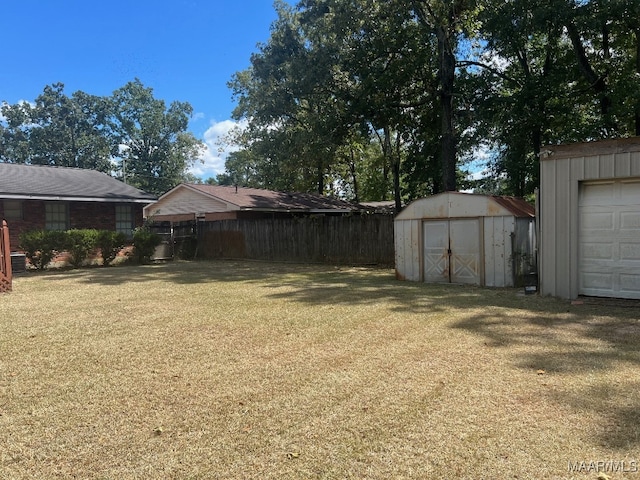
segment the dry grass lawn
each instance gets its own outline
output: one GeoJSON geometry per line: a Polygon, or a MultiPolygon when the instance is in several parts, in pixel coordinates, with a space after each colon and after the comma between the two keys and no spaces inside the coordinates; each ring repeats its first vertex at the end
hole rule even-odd
{"type": "Polygon", "coordinates": [[[518,291],[430,285],[396,281],[391,270],[308,266],[229,261],[117,267],[17,276],[12,293],[0,296],[0,479],[94,478],[98,479],[209,478],[252,479],[539,479],[596,478],[604,472],[612,479],[640,477],[640,375],[640,312],[635,304],[574,305],[555,299],[520,295],[518,291]]]}

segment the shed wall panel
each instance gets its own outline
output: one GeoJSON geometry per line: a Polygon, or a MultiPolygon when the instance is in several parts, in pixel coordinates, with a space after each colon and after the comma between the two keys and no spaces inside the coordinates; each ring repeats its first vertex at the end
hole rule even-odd
{"type": "Polygon", "coordinates": [[[509,233],[513,231],[513,217],[488,217],[484,219],[484,265],[485,285],[488,287],[506,287],[512,284],[506,274],[509,257],[508,239],[510,238],[509,233]]]}
{"type": "Polygon", "coordinates": [[[398,277],[405,280],[416,281],[421,281],[420,260],[420,232],[419,234],[420,222],[417,220],[405,220],[394,222],[395,250],[396,272],[398,277]]]}
{"type": "Polygon", "coordinates": [[[421,281],[421,261],[420,257],[421,237],[421,222],[417,220],[410,222],[409,226],[410,232],[409,236],[410,238],[410,244],[409,244],[411,263],[411,277],[416,281],[421,281]]]}
{"type": "Polygon", "coordinates": [[[496,277],[494,268],[496,261],[494,243],[496,242],[495,219],[491,218],[486,220],[485,218],[483,232],[483,241],[485,250],[484,253],[484,275],[485,285],[491,287],[496,286],[496,277]]]}
{"type": "Polygon", "coordinates": [[[485,260],[484,264],[485,280],[485,285],[492,287],[508,287],[513,286],[513,278],[511,270],[511,243],[510,245],[511,234],[514,230],[514,217],[486,217],[484,220],[484,246],[485,260]]]}

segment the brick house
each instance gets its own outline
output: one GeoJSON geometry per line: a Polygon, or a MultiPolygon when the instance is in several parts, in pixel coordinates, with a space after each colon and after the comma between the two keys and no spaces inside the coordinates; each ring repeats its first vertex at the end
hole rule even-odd
{"type": "Polygon", "coordinates": [[[106,174],[91,170],[72,168],[32,165],[0,163],[0,219],[5,219],[9,226],[11,250],[19,250],[19,234],[25,231],[38,229],[59,230],[91,228],[120,231],[130,236],[133,229],[143,223],[143,207],[155,201],[156,197],[124,183],[106,174]]]}

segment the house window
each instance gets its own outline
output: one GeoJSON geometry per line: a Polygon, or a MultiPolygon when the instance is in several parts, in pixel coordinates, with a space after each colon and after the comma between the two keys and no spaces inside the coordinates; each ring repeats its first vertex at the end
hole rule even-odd
{"type": "Polygon", "coordinates": [[[63,202],[47,202],[45,205],[45,230],[56,230],[63,231],[69,229],[69,222],[68,205],[63,202]]]}
{"type": "Polygon", "coordinates": [[[127,237],[131,237],[134,226],[133,221],[133,216],[132,207],[129,205],[116,205],[115,209],[116,227],[116,231],[124,233],[127,237]]]}
{"type": "Polygon", "coordinates": [[[4,218],[7,220],[23,220],[22,205],[22,201],[18,200],[4,200],[3,202],[4,218]]]}

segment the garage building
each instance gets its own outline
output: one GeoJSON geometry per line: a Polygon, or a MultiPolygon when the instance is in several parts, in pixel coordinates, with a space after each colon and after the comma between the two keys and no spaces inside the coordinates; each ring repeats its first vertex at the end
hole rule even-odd
{"type": "Polygon", "coordinates": [[[539,269],[541,293],[571,299],[582,295],[589,296],[640,299],[640,137],[546,147],[541,157],[539,269]]]}

